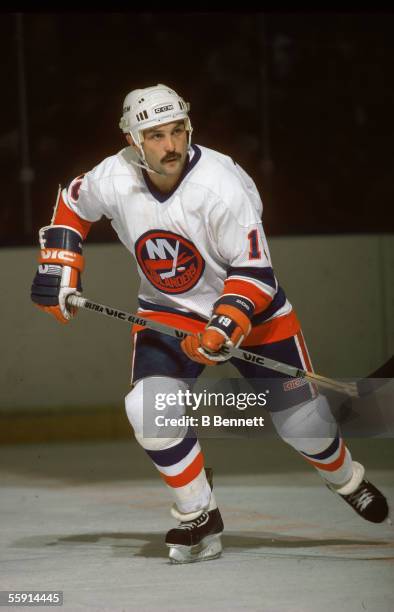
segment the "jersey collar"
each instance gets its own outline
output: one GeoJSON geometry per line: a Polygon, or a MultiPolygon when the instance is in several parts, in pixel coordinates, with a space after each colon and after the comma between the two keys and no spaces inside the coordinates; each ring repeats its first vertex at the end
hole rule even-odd
{"type": "Polygon", "coordinates": [[[197,145],[191,144],[192,151],[192,155],[188,154],[188,159],[186,163],[182,173],[178,181],[174,186],[170,192],[163,193],[156,188],[149,177],[149,174],[146,170],[142,169],[142,174],[146,185],[153,197],[160,202],[163,203],[169,199],[174,193],[182,182],[187,174],[191,171],[198,162],[201,156],[201,150],[197,145]]]}

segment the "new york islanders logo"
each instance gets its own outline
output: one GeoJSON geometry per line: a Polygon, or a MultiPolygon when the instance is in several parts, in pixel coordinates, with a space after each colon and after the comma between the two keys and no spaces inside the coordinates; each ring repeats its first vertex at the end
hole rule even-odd
{"type": "Polygon", "coordinates": [[[139,265],[147,278],[155,288],[165,293],[176,294],[186,292],[197,284],[204,270],[205,262],[193,243],[185,238],[170,231],[158,230],[151,230],[140,236],[135,245],[136,257],[139,265]]]}

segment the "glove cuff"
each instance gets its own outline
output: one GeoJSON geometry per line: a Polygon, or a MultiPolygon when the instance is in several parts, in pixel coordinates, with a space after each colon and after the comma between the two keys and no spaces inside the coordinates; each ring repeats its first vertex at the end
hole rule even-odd
{"type": "Polygon", "coordinates": [[[76,269],[80,272],[82,272],[84,268],[84,257],[72,251],[57,249],[50,249],[46,248],[41,250],[40,256],[38,258],[39,263],[54,264],[60,264],[64,266],[66,265],[76,269]]]}
{"type": "Polygon", "coordinates": [[[84,259],[82,253],[82,237],[78,232],[68,226],[56,225],[44,227],[40,229],[39,234],[41,249],[41,253],[39,259],[39,263],[52,264],[60,264],[64,266],[68,265],[80,272],[84,270],[84,259]]]}
{"type": "Polygon", "coordinates": [[[237,326],[242,330],[243,335],[246,336],[251,331],[251,323],[249,317],[243,312],[237,308],[228,304],[221,304],[215,308],[214,313],[209,325],[221,329],[231,338],[232,333],[237,326]]]}
{"type": "Polygon", "coordinates": [[[237,309],[241,312],[250,320],[254,313],[255,309],[255,305],[253,301],[239,294],[223,294],[214,304],[213,312],[217,312],[218,307],[223,305],[230,306],[237,309]]]}
{"type": "Polygon", "coordinates": [[[64,225],[53,225],[51,226],[45,226],[39,230],[39,238],[41,249],[50,248],[62,249],[63,250],[72,251],[80,255],[82,254],[82,235],[74,229],[64,225]]]}

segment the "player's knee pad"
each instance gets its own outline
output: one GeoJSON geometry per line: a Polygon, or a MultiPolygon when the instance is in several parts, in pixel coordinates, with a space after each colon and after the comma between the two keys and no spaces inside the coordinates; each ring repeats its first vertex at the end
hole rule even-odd
{"type": "Polygon", "coordinates": [[[336,420],[332,414],[326,396],[320,395],[310,401],[279,412],[271,413],[273,423],[278,433],[285,442],[300,450],[318,452],[326,448],[337,434],[338,426],[336,420]]]}
{"type": "Polygon", "coordinates": [[[126,412],[130,423],[133,427],[136,439],[147,450],[159,450],[171,447],[183,439],[187,431],[187,426],[182,424],[181,418],[185,413],[184,393],[188,388],[187,384],[180,380],[168,377],[154,376],[139,380],[132,391],[126,396],[125,401],[126,412]]]}

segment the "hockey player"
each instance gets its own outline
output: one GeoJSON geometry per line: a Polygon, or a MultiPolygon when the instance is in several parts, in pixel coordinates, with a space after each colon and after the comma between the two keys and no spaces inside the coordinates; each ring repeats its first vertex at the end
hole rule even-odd
{"type": "MultiPolygon", "coordinates": [[[[135,256],[140,276],[139,309],[140,315],[194,332],[182,341],[144,328],[134,334],[132,389],[125,399],[127,415],[139,443],[151,459],[173,495],[172,514],[180,523],[166,535],[170,559],[179,563],[215,558],[220,555],[223,523],[214,495],[209,471],[204,469],[204,459],[196,434],[188,426],[173,426],[161,432],[151,418],[156,391],[175,394],[188,388],[185,379],[194,381],[206,367],[219,364],[229,358],[221,350],[224,345],[246,347],[252,352],[308,370],[312,369],[306,346],[296,314],[274,275],[269,250],[261,221],[262,203],[254,182],[241,167],[230,158],[216,151],[191,143],[192,128],[189,116],[189,105],[170,87],[159,85],[132,91],[125,98],[120,125],[129,146],[105,159],[89,172],[76,178],[59,193],[51,224],[40,230],[41,257],[32,288],[32,301],[65,324],[76,314],[67,305],[67,296],[81,291],[80,277],[84,266],[82,246],[92,224],[103,216],[108,218],[125,247],[135,256]]],[[[386,499],[364,476],[364,467],[353,460],[341,436],[326,399],[309,384],[299,384],[260,366],[234,359],[233,363],[248,380],[267,378],[273,382],[273,398],[267,406],[278,434],[316,468],[329,488],[341,496],[364,519],[378,523],[384,521],[389,513],[386,499]]],[[[166,406],[164,416],[177,417],[184,413],[184,405],[166,406]]]]}

